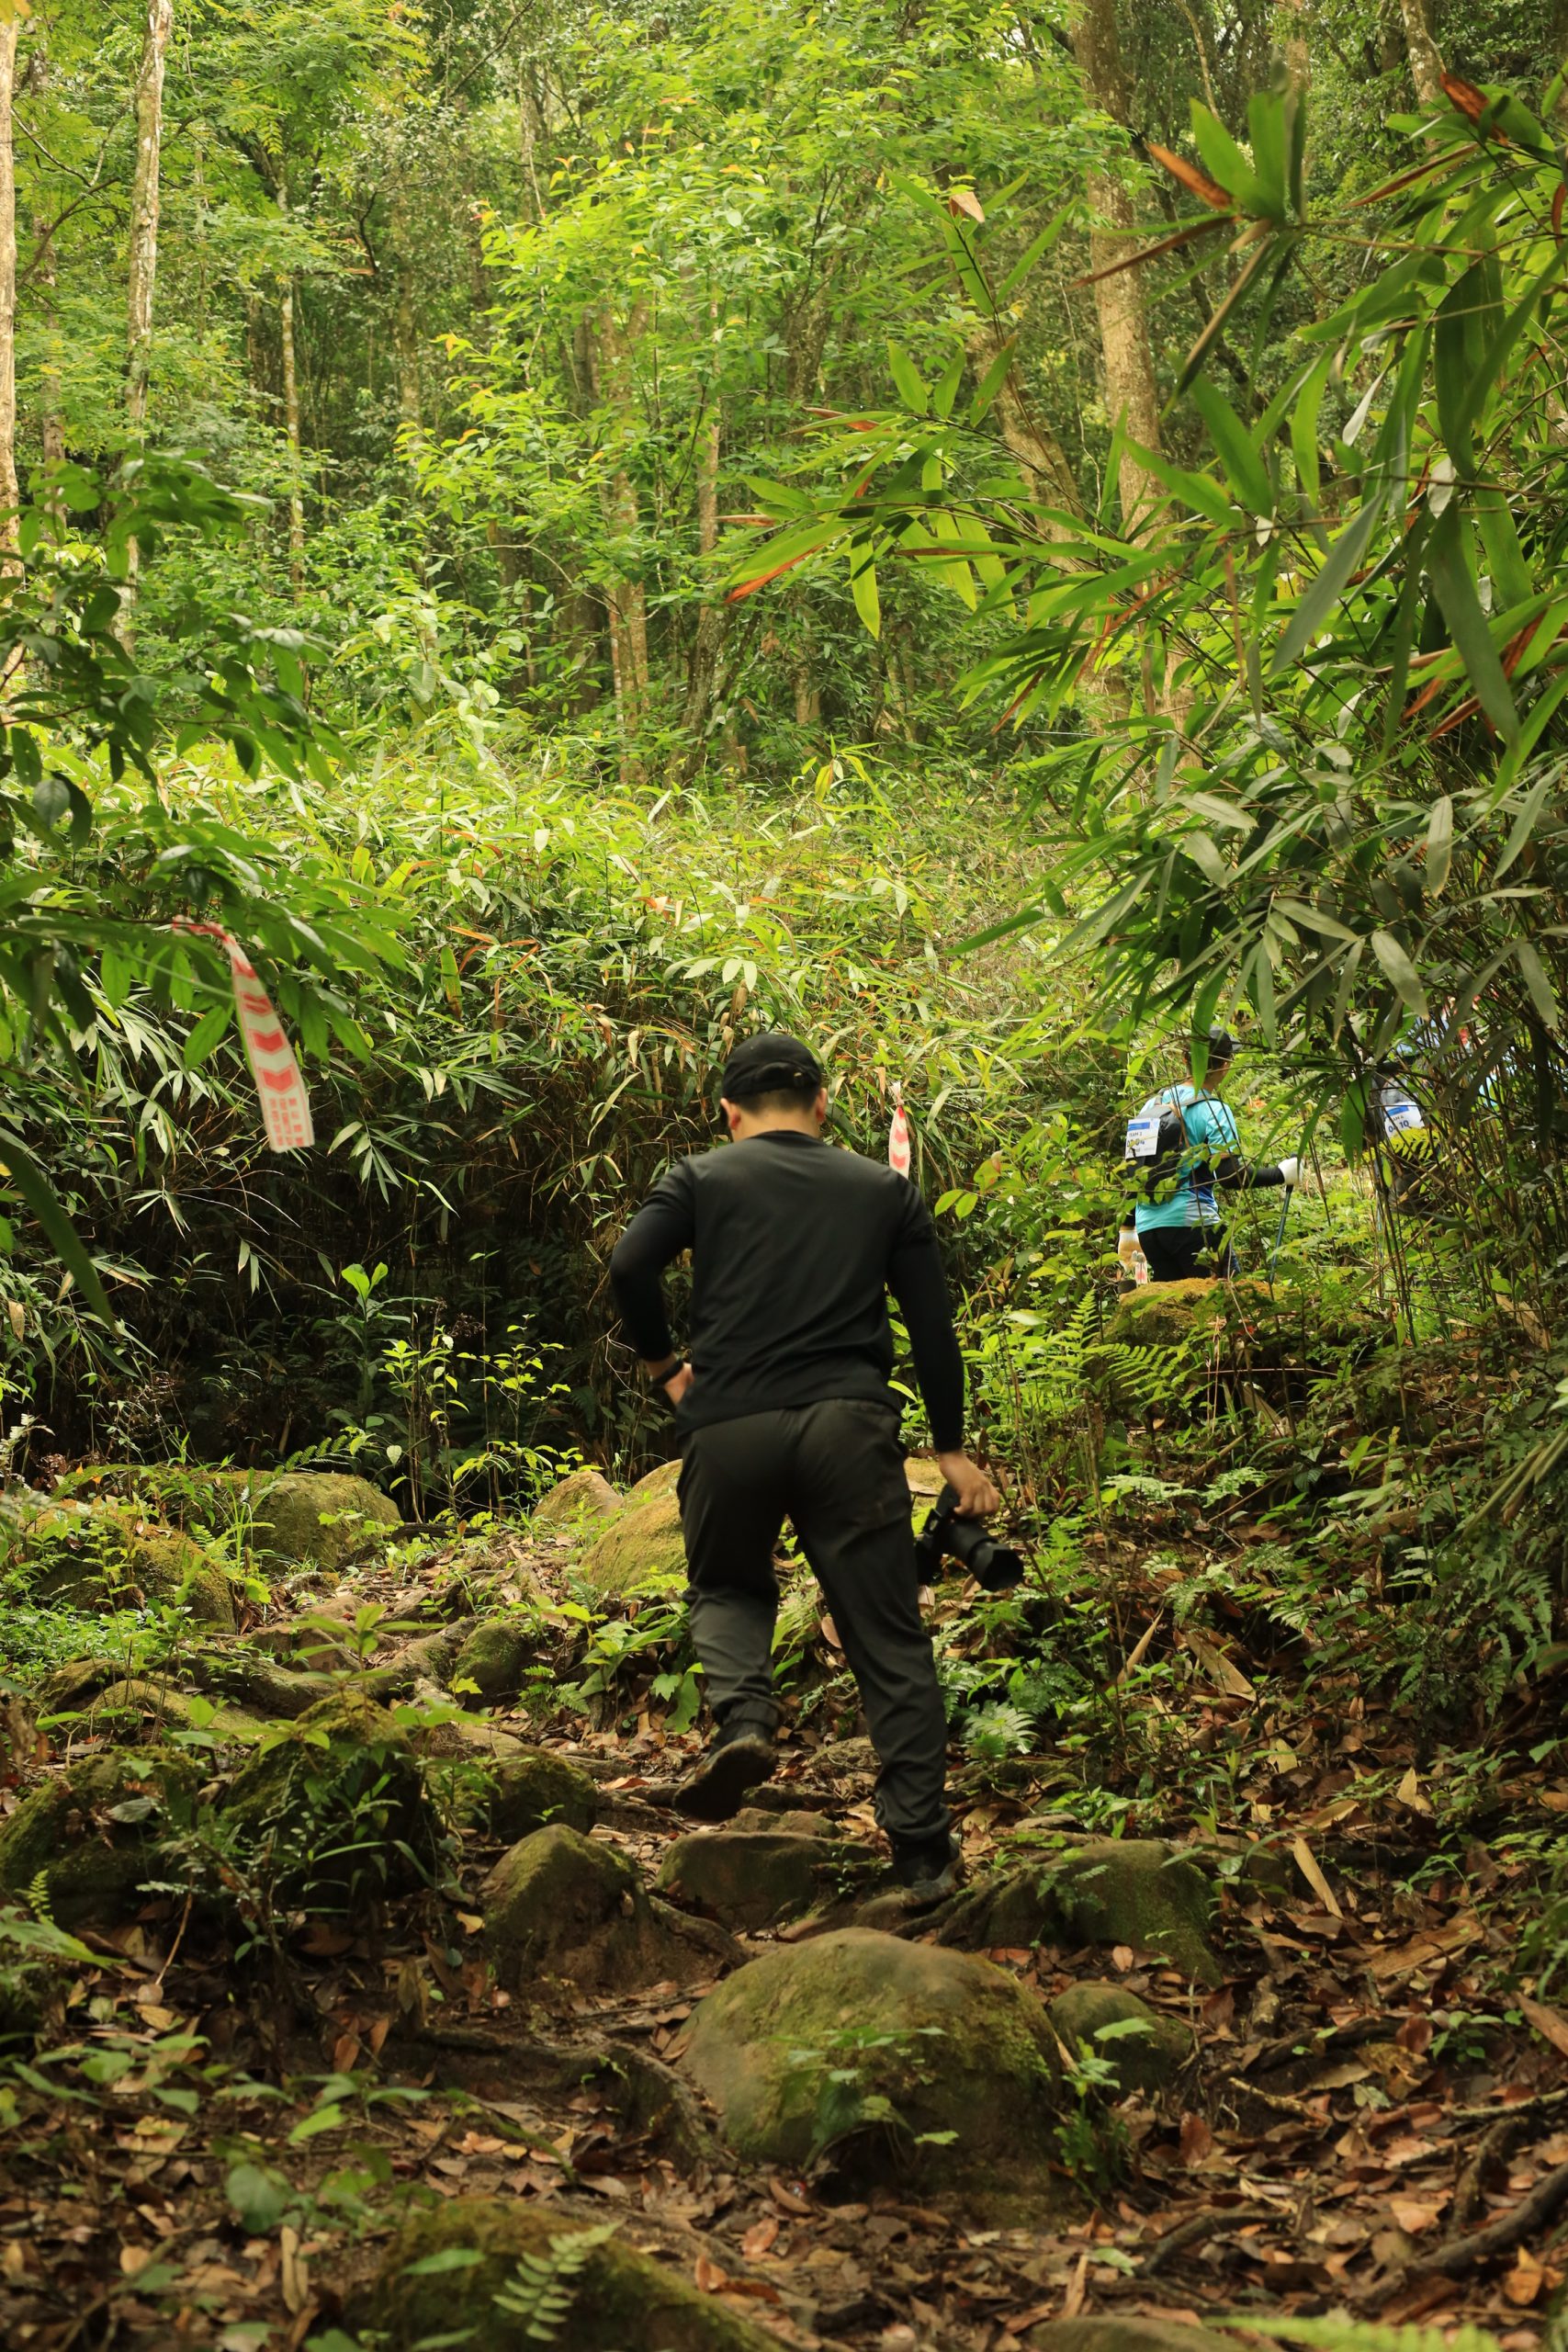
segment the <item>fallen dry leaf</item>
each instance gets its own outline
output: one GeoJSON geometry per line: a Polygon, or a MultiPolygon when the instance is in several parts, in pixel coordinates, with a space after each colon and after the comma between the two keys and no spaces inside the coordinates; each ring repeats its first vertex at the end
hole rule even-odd
{"type": "Polygon", "coordinates": [[[1439,1962],[1481,1939],[1483,1932],[1475,1915],[1464,1912],[1441,1927],[1421,1932],[1401,1946],[1371,1951],[1366,1963],[1374,1980],[1386,1983],[1439,1962]]]}
{"type": "Polygon", "coordinates": [[[1086,2296],[1089,2256],[1087,2250],[1079,2258],[1068,2282],[1064,2298],[1060,2316],[1064,2321],[1077,2317],[1082,2310],[1086,2296]]]}
{"type": "Polygon", "coordinates": [[[1538,2031],[1561,2053],[1568,2056],[1568,2021],[1560,2011],[1528,1996],[1520,1995],[1517,2000],[1517,2006],[1528,2022],[1538,2031]]]}
{"type": "Polygon", "coordinates": [[[741,2251],[748,2259],[755,2260],[766,2256],[779,2236],[781,2224],[775,2217],[769,2216],[755,2223],[746,2231],[741,2240],[741,2251]]]}
{"type": "Polygon", "coordinates": [[[1291,1851],[1299,1870],[1326,1912],[1336,1920],[1342,1920],[1344,1915],[1340,1905],[1304,1838],[1299,1836],[1292,1839],[1291,1851]]]}
{"type": "Polygon", "coordinates": [[[728,2274],[705,2254],[697,2256],[694,2268],[694,2279],[698,2289],[705,2293],[717,2293],[729,2284],[728,2274]]]}
{"type": "Polygon", "coordinates": [[[1213,2151],[1213,2132],[1205,2119],[1196,2112],[1189,2112],[1182,2117],[1179,2138],[1180,2157],[1183,2164],[1190,2168],[1201,2165],[1213,2151]]]}

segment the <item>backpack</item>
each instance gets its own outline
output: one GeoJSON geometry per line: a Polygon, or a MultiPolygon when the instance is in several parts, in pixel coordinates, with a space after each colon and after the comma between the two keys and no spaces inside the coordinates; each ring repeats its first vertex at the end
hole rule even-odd
{"type": "MultiPolygon", "coordinates": [[[[1191,1164],[1193,1143],[1186,1125],[1185,1106],[1156,1103],[1154,1108],[1139,1112],[1128,1120],[1122,1165],[1134,1170],[1137,1190],[1150,1202],[1168,1200],[1178,1181],[1187,1175],[1198,1185],[1213,1182],[1213,1171],[1206,1160],[1191,1164]]],[[[1194,1102],[1212,1098],[1195,1095],[1194,1102]]]]}

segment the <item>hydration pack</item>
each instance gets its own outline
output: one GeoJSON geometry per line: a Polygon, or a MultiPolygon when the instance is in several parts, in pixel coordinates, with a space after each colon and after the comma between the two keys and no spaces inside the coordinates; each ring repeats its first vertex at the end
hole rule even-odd
{"type": "Polygon", "coordinates": [[[1127,1123],[1123,1164],[1134,1176],[1138,1191],[1150,1201],[1168,1199],[1178,1180],[1189,1176],[1197,1186],[1213,1182],[1213,1172],[1206,1159],[1192,1163],[1194,1146],[1185,1121],[1184,1106],[1158,1103],[1134,1115],[1127,1123]]]}

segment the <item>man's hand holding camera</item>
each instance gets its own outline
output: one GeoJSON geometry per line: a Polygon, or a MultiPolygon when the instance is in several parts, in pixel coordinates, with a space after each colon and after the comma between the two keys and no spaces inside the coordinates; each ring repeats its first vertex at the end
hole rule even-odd
{"type": "Polygon", "coordinates": [[[938,1466],[954,1496],[954,1515],[964,1518],[984,1518],[1000,1509],[1001,1496],[987,1474],[962,1451],[938,1454],[938,1466]]]}

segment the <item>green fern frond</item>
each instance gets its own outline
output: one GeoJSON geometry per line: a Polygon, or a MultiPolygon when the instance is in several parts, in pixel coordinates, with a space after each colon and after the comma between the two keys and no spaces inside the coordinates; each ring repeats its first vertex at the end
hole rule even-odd
{"type": "Polygon", "coordinates": [[[523,2322],[525,2337],[536,2344],[554,2343],[570,2312],[578,2277],[594,2251],[615,2234],[616,2224],[611,2223],[579,2232],[566,2232],[551,2237],[547,2255],[523,2254],[513,2278],[492,2298],[498,2309],[523,2322]]]}

